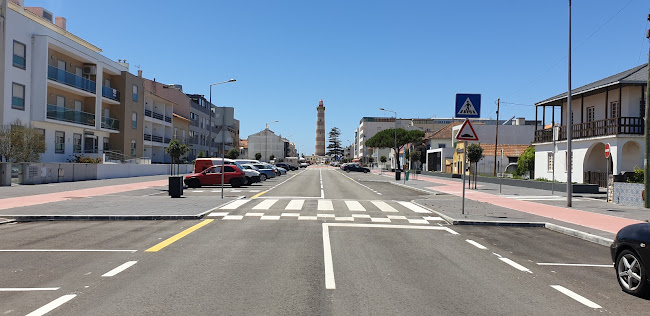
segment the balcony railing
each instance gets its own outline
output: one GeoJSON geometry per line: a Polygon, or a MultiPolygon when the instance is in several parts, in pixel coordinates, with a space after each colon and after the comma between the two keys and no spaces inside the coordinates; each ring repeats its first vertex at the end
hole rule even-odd
{"type": "MultiPolygon", "coordinates": [[[[644,125],[643,118],[637,117],[619,117],[617,118],[613,118],[577,124],[573,124],[572,129],[572,138],[576,139],[623,134],[642,135],[644,134],[644,125]]],[[[534,142],[538,143],[545,142],[553,142],[553,133],[552,129],[535,130],[535,138],[534,142]]],[[[567,140],[567,131],[566,126],[560,126],[558,140],[567,140]]]]}
{"type": "Polygon", "coordinates": [[[168,116],[165,116],[164,119],[166,122],[170,123],[172,122],[172,118],[168,116]]]}
{"type": "Polygon", "coordinates": [[[162,143],[163,141],[163,137],[161,136],[152,135],[151,138],[152,141],[157,142],[158,142],[162,143]]]}
{"type": "Polygon", "coordinates": [[[144,140],[148,141],[152,141],[152,135],[150,134],[144,134],[144,140]]]}
{"type": "Polygon", "coordinates": [[[119,102],[120,100],[120,91],[116,89],[105,86],[102,86],[102,96],[119,102]]]}
{"type": "Polygon", "coordinates": [[[168,143],[167,144],[171,142],[171,138],[169,138],[165,137],[164,139],[164,143],[168,143]]]}
{"type": "Polygon", "coordinates": [[[151,117],[152,115],[152,111],[150,110],[146,110],[145,108],[145,116],[151,117]]]}
{"type": "Polygon", "coordinates": [[[153,118],[160,120],[164,120],[164,115],[163,115],[159,113],[153,112],[152,115],[153,118]]]}
{"type": "Polygon", "coordinates": [[[59,69],[53,66],[48,65],[48,79],[70,86],[86,91],[93,93],[96,93],[96,84],[94,81],[78,76],[75,74],[64,71],[66,70],[59,69]]]}
{"type": "Polygon", "coordinates": [[[119,120],[114,118],[107,117],[103,117],[102,119],[101,126],[102,128],[114,130],[119,130],[119,120]]]}
{"type": "Polygon", "coordinates": [[[50,119],[68,122],[90,126],[95,126],[95,114],[84,112],[48,104],[47,107],[47,118],[50,119]]]}

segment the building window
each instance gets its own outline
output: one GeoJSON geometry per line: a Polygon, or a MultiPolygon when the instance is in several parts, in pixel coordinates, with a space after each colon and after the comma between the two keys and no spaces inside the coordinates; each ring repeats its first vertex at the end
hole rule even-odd
{"type": "Polygon", "coordinates": [[[133,129],[136,129],[137,127],[137,114],[136,112],[132,112],[132,123],[131,125],[133,129]]]}
{"type": "Polygon", "coordinates": [[[102,147],[103,151],[111,150],[110,149],[109,138],[107,137],[103,137],[103,149],[102,147]]]}
{"type": "Polygon", "coordinates": [[[12,43],[14,44],[13,49],[13,66],[23,69],[26,69],[26,48],[25,44],[15,41],[12,43]]]}
{"type": "Polygon", "coordinates": [[[61,131],[56,131],[55,134],[55,153],[60,154],[64,154],[65,152],[65,132],[61,131]]]}
{"type": "Polygon", "coordinates": [[[554,155],[551,151],[551,153],[548,153],[548,171],[551,172],[553,171],[554,163],[554,155]]]}
{"type": "Polygon", "coordinates": [[[24,110],[25,106],[25,86],[17,83],[13,83],[12,92],[12,107],[13,109],[24,110]]]}
{"type": "Polygon", "coordinates": [[[611,113],[611,118],[618,118],[620,115],[620,110],[619,103],[618,101],[614,101],[610,103],[611,113]]]}
{"type": "Polygon", "coordinates": [[[81,153],[82,149],[82,135],[80,134],[75,133],[74,135],[73,133],[73,153],[81,153]]]}
{"type": "Polygon", "coordinates": [[[595,109],[592,105],[592,107],[587,107],[587,122],[593,122],[595,118],[595,109]]]}
{"type": "Polygon", "coordinates": [[[442,143],[439,143],[438,146],[438,148],[446,148],[446,144],[442,143]]]}
{"type": "Polygon", "coordinates": [[[132,100],[137,102],[138,100],[138,87],[137,85],[133,85],[132,88],[132,100]]]}
{"type": "Polygon", "coordinates": [[[131,155],[132,157],[136,157],[136,149],[137,147],[136,142],[135,140],[131,140],[131,155]]]}

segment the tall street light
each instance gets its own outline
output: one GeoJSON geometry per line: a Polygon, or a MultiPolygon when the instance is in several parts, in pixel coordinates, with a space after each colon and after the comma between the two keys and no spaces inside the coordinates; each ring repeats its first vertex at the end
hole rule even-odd
{"type": "Polygon", "coordinates": [[[396,117],[397,113],[398,112],[389,110],[382,108],[378,108],[383,111],[390,112],[394,113],[395,119],[394,118],[395,125],[394,129],[395,133],[394,141],[395,157],[396,161],[395,170],[395,177],[397,181],[398,179],[398,171],[397,167],[399,164],[399,158],[397,150],[397,121],[396,117]]]}
{"type": "MultiPolygon", "coordinates": [[[[224,184],[225,178],[224,180],[225,168],[225,144],[224,146],[225,140],[225,134],[223,130],[225,123],[225,107],[224,109],[224,115],[222,115],[222,157],[221,164],[221,198],[224,199],[224,184]]],[[[211,120],[213,115],[213,111],[211,98],[212,94],[212,86],[226,83],[235,82],[237,79],[231,79],[226,81],[210,84],[210,91],[209,104],[210,108],[209,131],[209,142],[208,155],[211,156],[210,152],[211,150],[211,145],[212,141],[211,137],[212,131],[212,127],[211,120]]]]}
{"type": "MultiPolygon", "coordinates": [[[[276,121],[268,122],[266,123],[265,136],[265,158],[268,158],[267,153],[268,155],[268,138],[269,124],[276,123],[280,121],[278,120],[274,120],[276,121]]],[[[270,158],[269,161],[270,163],[270,158]]]]}

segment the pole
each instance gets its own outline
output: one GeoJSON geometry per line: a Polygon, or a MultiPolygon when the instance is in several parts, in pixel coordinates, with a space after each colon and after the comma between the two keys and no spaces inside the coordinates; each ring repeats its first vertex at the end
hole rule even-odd
{"type": "MultiPolygon", "coordinates": [[[[499,173],[499,192],[501,195],[502,191],[502,185],[501,176],[499,173]]],[[[497,167],[500,172],[500,167],[501,161],[498,161],[497,163],[498,167],[497,167]]]]}
{"type": "Polygon", "coordinates": [[[497,161],[496,161],[498,142],[498,135],[499,117],[499,113],[500,101],[500,97],[497,101],[496,121],[496,125],[495,142],[494,156],[495,156],[494,172],[494,176],[498,175],[497,174],[497,161]]]}
{"type": "Polygon", "coordinates": [[[566,187],[567,195],[567,207],[572,207],[572,148],[571,144],[572,140],[572,124],[571,115],[572,111],[571,106],[571,41],[571,0],[569,0],[569,4],[568,33],[568,80],[567,103],[566,119],[567,125],[566,132],[567,130],[567,189],[566,187]]]}
{"type": "Polygon", "coordinates": [[[212,139],[211,141],[212,128],[211,124],[212,114],[212,104],[211,100],[212,94],[211,90],[213,85],[210,85],[209,100],[209,124],[208,128],[209,132],[208,145],[208,154],[207,152],[208,157],[212,157],[211,151],[211,147],[212,139]]]}
{"type": "Polygon", "coordinates": [[[462,193],[462,203],[461,214],[465,215],[465,184],[466,174],[465,170],[466,166],[465,167],[466,161],[466,148],[467,142],[463,141],[464,146],[463,147],[463,158],[462,171],[461,169],[462,175],[463,188],[462,193]]]}
{"type": "MultiPolygon", "coordinates": [[[[500,167],[499,170],[500,172],[501,170],[501,174],[499,184],[499,191],[500,195],[502,193],[501,189],[502,185],[503,172],[500,167]]],[[[502,163],[503,159],[503,149],[501,149],[501,158],[499,162],[502,163]]]]}
{"type": "Polygon", "coordinates": [[[396,117],[397,113],[395,110],[394,115],[395,113],[394,124],[394,138],[395,158],[395,171],[396,173],[400,171],[398,171],[399,161],[399,155],[397,145],[397,119],[396,117]]]}
{"type": "MultiPolygon", "coordinates": [[[[554,124],[553,125],[552,129],[553,135],[553,158],[552,173],[552,180],[551,185],[552,191],[552,195],[554,195],[554,190],[555,174],[554,170],[555,172],[556,151],[557,147],[556,146],[556,128],[554,124]]],[[[558,131],[557,131],[558,133],[560,132],[558,131]]]]}
{"type": "Polygon", "coordinates": [[[224,196],[224,184],[225,168],[224,163],[225,165],[225,130],[224,132],[225,124],[225,119],[226,109],[227,108],[223,107],[222,120],[221,132],[222,136],[222,162],[221,183],[221,197],[223,200],[224,196]]]}
{"type": "MultiPolygon", "coordinates": [[[[650,155],[650,69],[648,72],[648,78],[646,87],[645,106],[645,148],[644,181],[644,188],[646,196],[644,200],[644,208],[650,208],[650,200],[647,196],[650,191],[650,183],[649,179],[650,175],[650,164],[648,160],[650,155]]],[[[647,38],[650,39],[650,28],[647,32],[647,38]]],[[[649,62],[648,67],[650,67],[650,50],[649,53],[649,62]]],[[[650,21],[650,15],[648,15],[648,21],[650,21]]]]}

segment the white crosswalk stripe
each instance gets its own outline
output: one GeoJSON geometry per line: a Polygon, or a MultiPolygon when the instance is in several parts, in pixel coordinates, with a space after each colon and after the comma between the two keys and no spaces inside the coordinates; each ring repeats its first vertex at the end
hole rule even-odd
{"type": "Polygon", "coordinates": [[[410,202],[400,201],[398,201],[398,203],[407,208],[417,213],[431,213],[430,211],[421,207],[410,202]]]}
{"type": "Polygon", "coordinates": [[[291,200],[287,206],[286,206],[285,210],[301,210],[303,207],[305,200],[291,200]]]}
{"type": "Polygon", "coordinates": [[[397,210],[383,201],[371,201],[372,205],[373,204],[383,212],[398,212],[397,210]]]}
{"type": "Polygon", "coordinates": [[[365,212],[366,210],[361,204],[359,201],[345,201],[345,203],[350,211],[361,211],[365,212]]]}
{"type": "Polygon", "coordinates": [[[316,208],[320,211],[330,211],[334,210],[333,205],[331,200],[318,200],[318,208],[316,208]]]}
{"type": "Polygon", "coordinates": [[[221,207],[220,209],[227,209],[232,210],[236,209],[241,206],[245,204],[249,201],[251,200],[247,199],[242,199],[240,200],[236,200],[226,205],[221,207]]]}
{"type": "Polygon", "coordinates": [[[271,208],[278,200],[276,199],[267,199],[265,200],[264,200],[252,208],[252,209],[257,210],[267,210],[271,208]]]}

